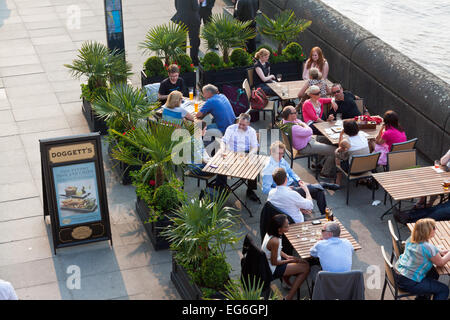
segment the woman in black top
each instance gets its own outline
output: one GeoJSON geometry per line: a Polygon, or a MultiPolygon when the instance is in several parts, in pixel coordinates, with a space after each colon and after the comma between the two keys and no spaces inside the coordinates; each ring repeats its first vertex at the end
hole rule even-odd
{"type": "Polygon", "coordinates": [[[273,96],[277,94],[265,83],[275,82],[275,76],[270,74],[270,65],[268,61],[269,60],[270,52],[266,49],[262,48],[254,55],[257,60],[254,66],[256,73],[254,77],[254,86],[257,88],[262,88],[266,95],[273,96]]]}

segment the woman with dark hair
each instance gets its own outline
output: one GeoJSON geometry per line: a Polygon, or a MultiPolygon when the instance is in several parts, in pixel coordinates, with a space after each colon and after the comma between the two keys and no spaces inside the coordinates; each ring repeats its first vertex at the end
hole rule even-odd
{"type": "Polygon", "coordinates": [[[303,75],[303,80],[308,80],[309,78],[309,72],[310,68],[315,67],[319,69],[319,70],[322,74],[322,79],[326,81],[328,74],[329,70],[329,66],[327,61],[324,57],[324,56],[320,47],[315,47],[311,49],[309,57],[306,62],[304,66],[303,75]]]}
{"type": "Polygon", "coordinates": [[[278,214],[273,217],[268,228],[268,230],[264,238],[262,245],[262,249],[265,253],[272,273],[272,280],[278,278],[282,277],[284,282],[291,288],[288,294],[285,298],[287,300],[291,300],[298,289],[309,274],[309,264],[302,259],[287,255],[282,250],[281,238],[283,234],[289,230],[289,223],[286,215],[282,214],[278,214]],[[289,280],[290,276],[296,276],[294,283],[292,285],[289,280]]]}
{"type": "MultiPolygon", "coordinates": [[[[351,119],[347,119],[343,121],[343,131],[341,131],[339,139],[339,147],[335,150],[336,160],[336,164],[341,166],[342,169],[346,172],[348,172],[351,159],[353,155],[366,155],[370,153],[368,141],[365,134],[361,131],[359,129],[358,125],[355,120],[351,119]],[[344,133],[346,136],[344,139],[344,133]]],[[[340,184],[342,177],[342,173],[338,171],[336,180],[336,184],[340,184]]]]}
{"type": "Polygon", "coordinates": [[[397,113],[391,110],[385,112],[383,119],[384,123],[380,131],[375,140],[374,152],[380,151],[381,153],[378,163],[380,165],[387,165],[387,153],[389,153],[393,143],[397,143],[404,142],[407,140],[404,130],[400,125],[397,113]]]}

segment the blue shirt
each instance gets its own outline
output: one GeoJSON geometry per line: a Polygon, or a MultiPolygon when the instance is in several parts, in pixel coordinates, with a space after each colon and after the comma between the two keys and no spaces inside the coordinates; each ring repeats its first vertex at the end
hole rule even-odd
{"type": "Polygon", "coordinates": [[[347,239],[343,239],[336,237],[331,237],[331,238],[317,242],[310,250],[311,256],[319,258],[321,266],[324,271],[333,272],[346,272],[351,271],[352,263],[352,254],[354,250],[352,244],[347,239]]]}
{"type": "Polygon", "coordinates": [[[210,113],[213,115],[215,123],[216,123],[219,130],[224,134],[228,126],[235,123],[236,119],[233,109],[229,101],[225,95],[221,94],[216,94],[207,100],[203,106],[199,111],[204,115],[210,113]]]}
{"type": "Polygon", "coordinates": [[[275,169],[279,168],[283,168],[286,172],[288,180],[287,186],[294,184],[294,181],[299,181],[300,179],[291,168],[285,159],[283,158],[278,162],[275,161],[273,157],[270,157],[270,161],[262,171],[263,178],[262,183],[262,192],[267,195],[271,189],[277,187],[273,179],[272,175],[275,169]]]}

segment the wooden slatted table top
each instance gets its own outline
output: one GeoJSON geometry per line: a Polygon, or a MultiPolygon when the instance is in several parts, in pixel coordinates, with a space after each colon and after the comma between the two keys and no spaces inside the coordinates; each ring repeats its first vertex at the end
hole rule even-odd
{"type": "MultiPolygon", "coordinates": [[[[429,242],[437,247],[442,246],[446,250],[450,250],[450,221],[436,221],[436,226],[435,235],[429,242]]],[[[441,275],[450,275],[450,261],[445,266],[441,267],[436,267],[437,272],[441,275]]],[[[408,223],[407,225],[411,233],[414,228],[415,223],[408,223]]]]}
{"type": "Polygon", "coordinates": [[[297,81],[275,82],[266,84],[283,100],[289,100],[298,98],[298,94],[302,87],[304,86],[307,81],[305,80],[297,80],[297,81]],[[283,96],[283,89],[287,90],[287,94],[283,96]]]}
{"type": "MultiPolygon", "coordinates": [[[[317,225],[313,225],[311,221],[308,221],[289,225],[289,231],[285,233],[287,238],[299,255],[302,258],[306,259],[311,258],[310,250],[319,240],[322,236],[321,231],[328,219],[320,219],[321,224],[317,225]]],[[[340,238],[346,239],[350,241],[355,251],[356,250],[362,249],[358,243],[353,237],[345,228],[337,218],[334,218],[334,222],[336,222],[340,225],[341,229],[341,233],[340,238]]]]}
{"type": "MultiPolygon", "coordinates": [[[[185,103],[181,106],[185,109],[191,114],[194,116],[196,115],[194,103],[194,100],[189,100],[189,98],[184,97],[184,99],[185,103]]],[[[156,114],[160,117],[162,116],[163,108],[162,106],[156,110],[156,114]]],[[[199,101],[198,111],[203,106],[206,101],[199,101]]]]}
{"type": "Polygon", "coordinates": [[[377,181],[392,197],[396,201],[427,196],[437,195],[450,193],[450,190],[444,190],[442,185],[443,181],[450,178],[450,172],[445,172],[444,170],[440,173],[436,172],[433,166],[423,167],[403,170],[391,171],[373,174],[373,176],[377,181]]]}
{"type": "MultiPolygon", "coordinates": [[[[326,121],[322,122],[314,123],[314,125],[332,144],[337,145],[339,141],[339,138],[340,132],[336,132],[331,128],[341,128],[342,131],[343,129],[343,124],[338,126],[336,125],[336,121],[326,121]],[[330,135],[330,130],[332,131],[330,135]]],[[[360,129],[360,131],[364,131],[367,135],[367,139],[375,139],[377,136],[382,127],[382,124],[378,124],[375,129],[360,129]]]]}
{"type": "Polygon", "coordinates": [[[264,168],[268,162],[270,158],[269,156],[254,154],[249,154],[237,152],[226,152],[225,158],[223,155],[223,151],[219,150],[211,160],[206,165],[201,171],[216,174],[225,175],[231,177],[252,180],[256,179],[256,178],[264,168]]]}

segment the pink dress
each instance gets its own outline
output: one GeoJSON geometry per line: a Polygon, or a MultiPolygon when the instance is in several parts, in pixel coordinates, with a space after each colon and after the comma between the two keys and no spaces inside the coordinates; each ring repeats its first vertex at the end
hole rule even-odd
{"type": "Polygon", "coordinates": [[[382,135],[382,139],[386,142],[384,144],[380,145],[376,144],[375,149],[374,147],[374,152],[376,152],[380,151],[381,153],[378,163],[380,165],[387,165],[387,153],[389,153],[392,146],[392,144],[397,143],[404,142],[407,140],[405,132],[403,132],[394,128],[387,128],[382,135]]]}

